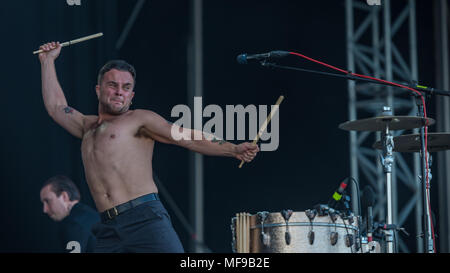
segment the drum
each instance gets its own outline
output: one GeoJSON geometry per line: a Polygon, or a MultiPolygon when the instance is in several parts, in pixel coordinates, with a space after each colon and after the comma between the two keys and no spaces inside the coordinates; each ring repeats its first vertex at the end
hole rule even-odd
{"type": "Polygon", "coordinates": [[[294,212],[291,210],[284,210],[280,212],[271,212],[263,211],[253,215],[249,213],[238,213],[232,220],[231,228],[232,232],[232,251],[238,253],[354,253],[360,251],[360,245],[359,230],[356,217],[352,216],[345,219],[338,215],[329,215],[319,216],[309,210],[302,212],[294,212]]]}

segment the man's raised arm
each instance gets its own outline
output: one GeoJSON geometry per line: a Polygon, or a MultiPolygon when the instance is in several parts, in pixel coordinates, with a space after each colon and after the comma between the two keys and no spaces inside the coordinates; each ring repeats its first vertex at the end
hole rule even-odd
{"type": "Polygon", "coordinates": [[[39,59],[41,63],[42,93],[45,107],[49,115],[60,125],[73,135],[81,139],[83,135],[83,127],[84,115],[72,108],[68,106],[67,102],[62,89],[58,81],[54,61],[59,56],[61,49],[59,42],[57,43],[54,42],[45,44],[39,48],[45,51],[39,54],[39,59]]]}

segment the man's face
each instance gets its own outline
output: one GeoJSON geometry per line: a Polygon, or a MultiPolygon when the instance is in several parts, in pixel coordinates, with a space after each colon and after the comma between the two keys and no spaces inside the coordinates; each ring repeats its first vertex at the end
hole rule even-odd
{"type": "Polygon", "coordinates": [[[70,213],[68,206],[69,199],[66,192],[62,192],[59,198],[53,191],[51,185],[47,185],[41,189],[40,196],[41,201],[43,204],[43,212],[49,216],[49,217],[55,221],[60,221],[66,217],[70,213]]]}
{"type": "Polygon", "coordinates": [[[96,86],[96,92],[101,106],[103,111],[109,114],[114,115],[119,115],[128,111],[134,94],[133,90],[134,86],[134,81],[132,75],[127,71],[121,71],[116,69],[112,69],[103,75],[102,82],[96,86]]]}

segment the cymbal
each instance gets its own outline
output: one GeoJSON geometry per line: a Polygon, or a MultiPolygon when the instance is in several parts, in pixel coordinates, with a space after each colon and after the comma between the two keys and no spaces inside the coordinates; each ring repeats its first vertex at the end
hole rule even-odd
{"type": "MultiPolygon", "coordinates": [[[[420,134],[410,134],[408,135],[404,135],[398,136],[393,138],[394,144],[394,151],[399,152],[420,152],[421,147],[420,138],[420,134]]],[[[447,150],[450,150],[450,133],[427,133],[427,152],[435,152],[447,150]]],[[[383,149],[381,141],[374,142],[373,148],[378,149],[383,149]]]]}
{"type": "Polygon", "coordinates": [[[340,129],[351,131],[384,131],[389,124],[389,130],[404,130],[423,127],[426,124],[429,126],[435,123],[435,120],[431,118],[427,118],[411,116],[380,116],[370,118],[344,122],[339,125],[340,129]],[[428,121],[428,124],[426,122],[428,121]]]}

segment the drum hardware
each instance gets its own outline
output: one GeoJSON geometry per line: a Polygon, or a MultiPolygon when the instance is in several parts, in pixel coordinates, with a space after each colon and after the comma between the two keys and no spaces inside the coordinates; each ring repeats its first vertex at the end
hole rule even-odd
{"type": "Polygon", "coordinates": [[[315,234],[313,230],[312,226],[311,224],[311,228],[309,232],[308,233],[308,240],[310,245],[313,245],[314,244],[315,234]]]}
{"type": "Polygon", "coordinates": [[[349,247],[353,246],[354,242],[354,236],[352,234],[348,234],[344,236],[345,244],[348,248],[349,247]]]}
{"type": "Polygon", "coordinates": [[[236,241],[237,232],[236,231],[236,217],[234,217],[231,219],[231,223],[230,227],[232,235],[231,246],[233,254],[237,252],[236,241]]]}
{"type": "Polygon", "coordinates": [[[336,219],[337,221],[338,216],[337,212],[333,210],[329,210],[328,213],[332,222],[335,223],[336,219]]]}
{"type": "Polygon", "coordinates": [[[368,238],[366,237],[362,237],[361,245],[362,245],[361,253],[367,254],[368,253],[381,253],[381,247],[378,241],[368,241],[368,238]]]}
{"type": "MultiPolygon", "coordinates": [[[[431,181],[432,179],[431,167],[432,163],[432,156],[429,152],[436,152],[448,150],[450,149],[450,133],[428,133],[427,155],[428,163],[428,180],[431,181]]],[[[422,155],[421,148],[421,143],[420,134],[411,134],[409,135],[404,135],[398,136],[393,138],[394,148],[393,146],[393,151],[398,152],[418,152],[422,155]]],[[[378,149],[382,149],[382,141],[378,141],[373,144],[373,148],[378,149]]],[[[422,175],[418,175],[419,180],[422,184],[422,175]]],[[[432,187],[429,184],[428,187],[432,187]]]]}
{"type": "Polygon", "coordinates": [[[379,241],[383,241],[387,243],[389,242],[388,239],[395,234],[397,234],[393,232],[397,232],[400,231],[408,237],[411,235],[402,227],[397,227],[397,225],[393,224],[387,225],[389,224],[374,222],[373,226],[374,226],[373,238],[375,238],[379,241]]]}
{"type": "Polygon", "coordinates": [[[350,208],[350,196],[346,194],[346,189],[349,179],[355,180],[352,178],[346,178],[341,184],[339,188],[333,195],[328,204],[319,204],[314,206],[314,208],[317,212],[319,216],[323,216],[328,215],[332,218],[334,222],[338,216],[342,217],[345,219],[351,219],[353,222],[353,213],[350,208]]]}
{"type": "Polygon", "coordinates": [[[398,227],[397,225],[393,224],[388,225],[388,224],[374,222],[375,232],[382,232],[387,230],[391,230],[400,231],[405,234],[405,235],[409,237],[410,235],[406,230],[406,229],[402,227],[398,227]]]}
{"type": "MultiPolygon", "coordinates": [[[[347,240],[347,242],[346,246],[353,250],[353,246],[356,254],[357,253],[361,250],[362,250],[362,238],[360,229],[356,230],[353,234],[349,233],[349,230],[346,226],[346,237],[344,237],[344,240],[347,240]]],[[[355,221],[348,221],[353,223],[355,221]]]]}
{"type": "MultiPolygon", "coordinates": [[[[383,150],[383,155],[381,163],[383,167],[384,172],[386,176],[387,186],[386,185],[387,193],[387,224],[393,224],[392,203],[392,167],[394,162],[393,149],[394,145],[392,132],[389,128],[389,122],[387,122],[382,137],[382,142],[384,143],[383,150]]],[[[389,253],[394,253],[394,242],[393,233],[391,229],[390,231],[386,233],[387,251],[389,253]]],[[[383,114],[388,115],[392,115],[392,111],[390,107],[383,107],[383,114]]]]}
{"type": "Polygon", "coordinates": [[[354,221],[353,217],[346,217],[348,218],[343,218],[349,221],[349,224],[353,224],[354,222],[354,221]]]}
{"type": "Polygon", "coordinates": [[[264,223],[269,214],[269,212],[265,211],[261,212],[258,212],[257,214],[261,222],[261,230],[260,239],[264,246],[268,246],[270,241],[269,235],[264,232],[264,223]]]}
{"type": "Polygon", "coordinates": [[[352,213],[348,214],[347,214],[338,210],[328,207],[328,205],[323,204],[319,204],[315,206],[314,212],[315,210],[320,217],[327,216],[329,216],[331,221],[335,223],[338,218],[339,217],[340,217],[344,220],[348,220],[352,225],[354,221],[352,213]]]}
{"type": "Polygon", "coordinates": [[[315,218],[317,214],[317,210],[313,209],[314,210],[309,209],[305,211],[306,216],[307,216],[310,221],[314,220],[314,218],[315,218]]]}
{"type": "Polygon", "coordinates": [[[285,240],[287,245],[290,245],[291,240],[291,236],[288,229],[288,225],[287,228],[287,229],[285,233],[285,240]]]}
{"type": "MultiPolygon", "coordinates": [[[[409,152],[421,152],[421,145],[420,134],[408,134],[394,137],[394,152],[409,152]]],[[[448,150],[450,150],[450,133],[427,133],[427,151],[430,153],[448,150]]],[[[376,149],[382,149],[382,145],[381,141],[376,141],[372,147],[376,149]]]]}
{"type": "MultiPolygon", "coordinates": [[[[420,233],[414,237],[418,238],[422,238],[426,235],[423,233],[424,232],[420,233]]],[[[439,238],[438,234],[435,234],[435,237],[438,238],[439,238]]]]}
{"type": "Polygon", "coordinates": [[[336,245],[336,244],[338,240],[339,234],[335,231],[334,231],[330,233],[330,241],[331,245],[334,245],[332,246],[336,245]]]}
{"type": "MultiPolygon", "coordinates": [[[[353,215],[349,207],[350,196],[343,194],[343,198],[340,201],[344,203],[347,213],[341,212],[332,208],[327,205],[322,204],[316,205],[314,210],[307,210],[305,213],[309,219],[311,215],[313,219],[312,211],[316,212],[319,211],[319,216],[323,216],[328,215],[331,221],[334,225],[334,231],[330,232],[330,242],[333,247],[338,242],[339,234],[336,229],[337,227],[336,223],[335,223],[339,216],[341,216],[342,220],[348,220],[350,224],[354,223],[353,217],[348,217],[353,215]]],[[[354,238],[352,234],[347,234],[345,237],[346,247],[350,247],[354,245],[354,238]]],[[[310,234],[307,235],[310,239],[310,244],[313,245],[314,235],[311,228],[310,234]]],[[[357,246],[356,251],[360,250],[357,246]]],[[[339,205],[339,201],[336,205],[339,205]]]]}
{"type": "Polygon", "coordinates": [[[335,246],[338,240],[339,234],[337,233],[337,229],[335,221],[336,221],[338,217],[337,212],[331,209],[327,212],[329,212],[329,215],[330,219],[334,225],[334,232],[333,230],[330,234],[330,241],[331,245],[335,246]]]}
{"type": "Polygon", "coordinates": [[[285,241],[287,245],[290,245],[291,240],[291,236],[289,230],[289,222],[288,224],[289,219],[292,215],[293,211],[291,210],[282,210],[282,212],[281,213],[285,221],[286,225],[285,237],[285,241]]]}
{"type": "Polygon", "coordinates": [[[329,210],[334,211],[334,209],[328,207],[328,205],[323,204],[319,204],[314,206],[314,210],[316,210],[318,214],[318,216],[325,216],[329,215],[329,210]]]}
{"type": "Polygon", "coordinates": [[[410,237],[409,236],[411,235],[405,230],[407,229],[401,227],[396,230],[403,232],[406,236],[410,237]]]}
{"type": "MultiPolygon", "coordinates": [[[[337,231],[337,226],[336,221],[340,216],[344,224],[346,219],[351,226],[354,222],[354,217],[353,213],[350,208],[350,196],[345,193],[346,185],[342,186],[342,183],[339,189],[343,188],[339,193],[338,199],[333,196],[333,208],[328,205],[320,204],[316,205],[314,210],[317,211],[319,216],[329,216],[330,220],[333,224],[334,230],[329,233],[330,243],[333,246],[337,244],[339,236],[339,234],[337,231]],[[337,208],[343,208],[342,211],[335,209],[337,208]]],[[[345,243],[347,247],[352,247],[355,243],[355,238],[359,238],[360,234],[358,229],[358,233],[356,235],[348,234],[344,237],[345,243]]],[[[358,244],[354,247],[356,252],[361,248],[358,244]]],[[[343,183],[347,184],[345,183],[348,181],[348,177],[343,183]]],[[[336,190],[335,195],[338,194],[336,190]]]]}
{"type": "MultiPolygon", "coordinates": [[[[424,219],[424,224],[426,232],[425,240],[426,250],[428,252],[434,252],[433,240],[431,230],[431,226],[429,218],[429,205],[427,200],[427,196],[430,188],[430,182],[432,178],[431,170],[432,158],[429,152],[436,152],[448,150],[450,149],[450,133],[427,133],[427,153],[424,157],[424,126],[420,130],[420,134],[401,135],[393,138],[394,146],[393,150],[396,152],[419,152],[422,160],[422,174],[418,176],[421,183],[422,184],[425,214],[427,215],[424,219]],[[424,166],[427,158],[428,168],[424,166]],[[426,178],[422,176],[428,176],[428,182],[426,178]]],[[[374,143],[373,148],[378,149],[382,149],[382,141],[378,141],[374,143]]],[[[423,111],[423,106],[418,102],[419,111],[423,111]]]]}
{"type": "MultiPolygon", "coordinates": [[[[361,240],[360,236],[360,231],[358,230],[356,235],[350,234],[349,233],[347,227],[346,230],[347,234],[344,237],[345,245],[350,248],[354,245],[355,245],[355,252],[358,252],[360,249],[360,243],[356,244],[356,241],[360,242],[361,240]]],[[[349,222],[353,223],[353,217],[347,217],[349,218],[349,222]]],[[[343,220],[344,222],[344,217],[343,220]]]]}
{"type": "Polygon", "coordinates": [[[313,245],[314,243],[314,236],[313,226],[312,222],[318,213],[316,209],[311,210],[309,209],[305,211],[305,215],[306,215],[310,223],[310,229],[307,236],[308,237],[308,241],[310,245],[313,245]]]}
{"type": "MultiPolygon", "coordinates": [[[[382,110],[382,116],[346,122],[339,125],[339,129],[354,131],[381,131],[382,135],[381,144],[383,153],[381,157],[381,161],[386,178],[387,215],[387,225],[393,225],[392,210],[392,168],[394,161],[393,151],[395,143],[393,139],[392,130],[404,130],[424,127],[435,123],[434,119],[420,117],[404,116],[393,116],[391,107],[384,106],[382,110]]],[[[394,249],[393,230],[386,230],[387,253],[393,253],[394,249]]]]}
{"type": "Polygon", "coordinates": [[[373,132],[378,131],[384,132],[386,128],[386,125],[389,125],[389,130],[405,130],[419,128],[426,125],[428,126],[434,124],[435,120],[431,118],[427,118],[411,116],[393,116],[392,111],[390,107],[385,106],[383,112],[382,116],[375,117],[345,122],[339,125],[339,129],[350,131],[369,131],[373,132]]]}
{"type": "Polygon", "coordinates": [[[361,250],[362,252],[362,239],[360,234],[359,232],[361,231],[358,231],[358,235],[356,236],[354,245],[355,247],[355,252],[357,253],[361,250]]]}

